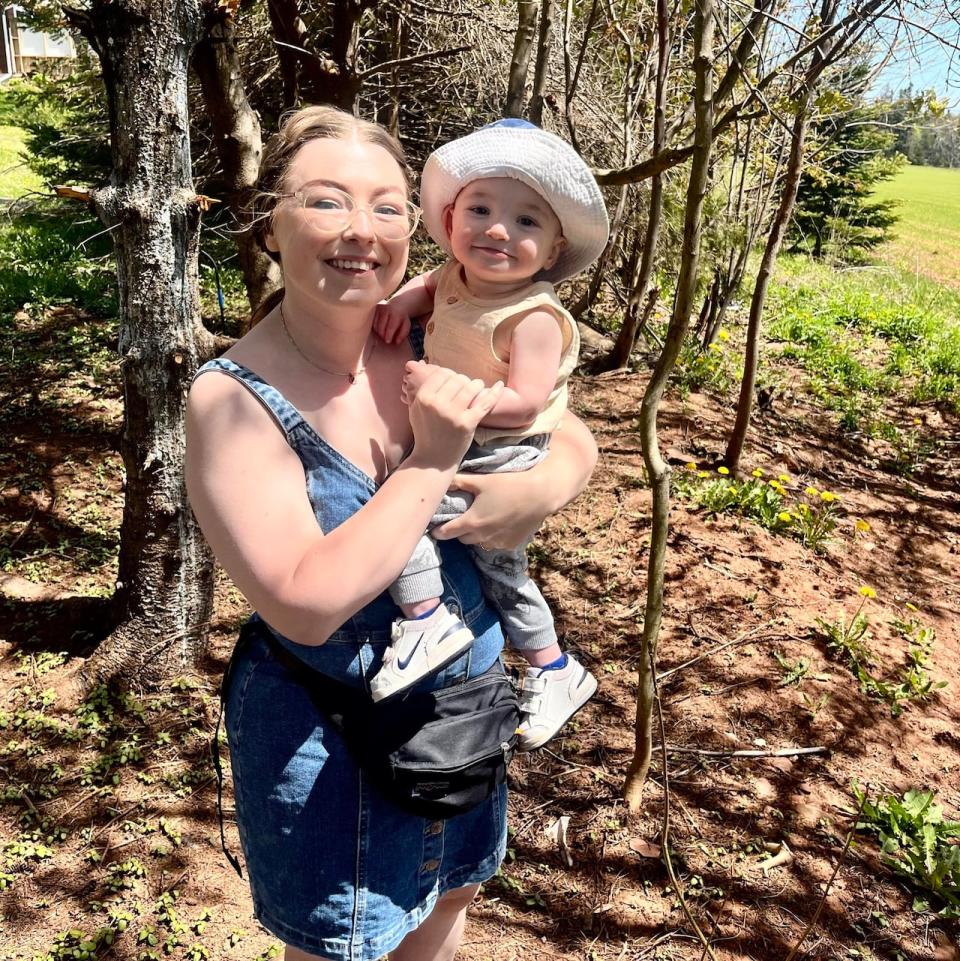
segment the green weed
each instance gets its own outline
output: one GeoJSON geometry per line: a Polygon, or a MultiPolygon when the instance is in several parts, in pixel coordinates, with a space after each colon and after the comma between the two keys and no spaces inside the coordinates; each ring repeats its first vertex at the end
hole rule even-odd
{"type": "Polygon", "coordinates": [[[773,533],[793,536],[811,550],[823,551],[838,523],[839,497],[834,493],[809,487],[799,496],[784,486],[791,480],[786,474],[777,479],[763,480],[764,472],[757,468],[749,479],[734,478],[725,467],[717,468],[717,475],[698,469],[696,464],[690,463],[685,471],[677,472],[674,487],[678,495],[705,509],[708,514],[734,513],[752,520],[773,533]]]}
{"type": "MultiPolygon", "coordinates": [[[[941,806],[935,802],[933,791],[909,790],[900,798],[890,794],[870,800],[854,781],[852,791],[862,811],[856,828],[874,833],[880,842],[882,860],[916,889],[933,897],[942,904],[938,913],[945,918],[960,918],[960,822],[945,820],[941,806]]],[[[925,896],[914,899],[914,910],[921,912],[929,910],[930,904],[925,896]]]]}
{"type": "Polygon", "coordinates": [[[846,272],[800,257],[785,257],[778,266],[782,279],[772,290],[770,337],[781,342],[780,356],[801,363],[808,372],[810,389],[827,407],[836,410],[843,429],[873,432],[883,397],[902,396],[915,401],[933,401],[960,411],[960,295],[932,282],[923,282],[892,270],[846,272]]]}
{"type": "Polygon", "coordinates": [[[843,610],[833,622],[817,617],[816,623],[827,640],[829,649],[845,658],[850,669],[857,678],[862,693],[886,701],[894,718],[900,715],[906,702],[926,700],[936,691],[945,687],[947,682],[934,682],[927,672],[935,640],[935,632],[914,619],[906,621],[894,620],[891,625],[898,634],[909,642],[904,664],[893,678],[880,678],[871,671],[877,662],[869,646],[869,621],[863,610],[867,600],[877,596],[871,587],[860,587],[861,603],[850,621],[843,610]]]}

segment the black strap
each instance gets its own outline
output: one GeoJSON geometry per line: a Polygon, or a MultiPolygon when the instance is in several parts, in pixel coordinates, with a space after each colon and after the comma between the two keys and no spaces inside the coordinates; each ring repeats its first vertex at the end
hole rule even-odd
{"type": "Polygon", "coordinates": [[[231,854],[226,845],[223,806],[223,782],[224,778],[219,743],[219,733],[224,714],[226,697],[228,693],[232,670],[239,653],[250,641],[256,629],[248,620],[241,629],[237,643],[223,676],[220,687],[220,702],[217,722],[211,746],[211,754],[217,780],[217,809],[222,849],[228,861],[241,879],[243,875],[238,859],[231,854]]]}

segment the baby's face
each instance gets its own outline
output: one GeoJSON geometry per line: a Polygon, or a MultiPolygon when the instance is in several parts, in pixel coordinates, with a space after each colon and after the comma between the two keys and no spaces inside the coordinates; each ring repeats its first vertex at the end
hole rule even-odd
{"type": "Polygon", "coordinates": [[[463,266],[468,283],[476,287],[508,290],[526,285],[540,270],[554,266],[564,243],[560,222],[548,203],[532,188],[512,178],[490,178],[473,181],[462,190],[446,213],[446,226],[454,257],[463,266]]]}

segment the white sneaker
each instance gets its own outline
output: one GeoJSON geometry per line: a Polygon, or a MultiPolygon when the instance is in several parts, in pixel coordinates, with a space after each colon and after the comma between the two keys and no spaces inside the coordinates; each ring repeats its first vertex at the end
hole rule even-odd
{"type": "Polygon", "coordinates": [[[529,752],[542,747],[552,739],[575,713],[587,703],[597,689],[597,679],[568,653],[568,663],[561,669],[545,670],[535,667],[528,667],[520,685],[520,704],[521,720],[517,730],[519,750],[529,752]]]}
{"type": "Polygon", "coordinates": [[[428,616],[422,619],[405,619],[394,622],[391,632],[391,643],[384,653],[382,668],[371,680],[371,695],[375,702],[394,696],[432,673],[438,671],[458,657],[471,646],[475,637],[465,623],[442,603],[428,616]]]}

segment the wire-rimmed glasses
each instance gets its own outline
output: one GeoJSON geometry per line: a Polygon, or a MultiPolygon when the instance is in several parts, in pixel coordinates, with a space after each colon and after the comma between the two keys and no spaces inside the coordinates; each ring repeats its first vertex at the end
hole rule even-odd
{"type": "Polygon", "coordinates": [[[298,191],[282,196],[295,199],[304,212],[313,228],[322,233],[336,234],[346,229],[360,210],[366,212],[377,234],[387,239],[396,240],[406,239],[415,232],[422,212],[420,208],[411,202],[390,198],[378,200],[371,204],[360,204],[350,195],[332,186],[324,184],[307,184],[298,191]]]}

